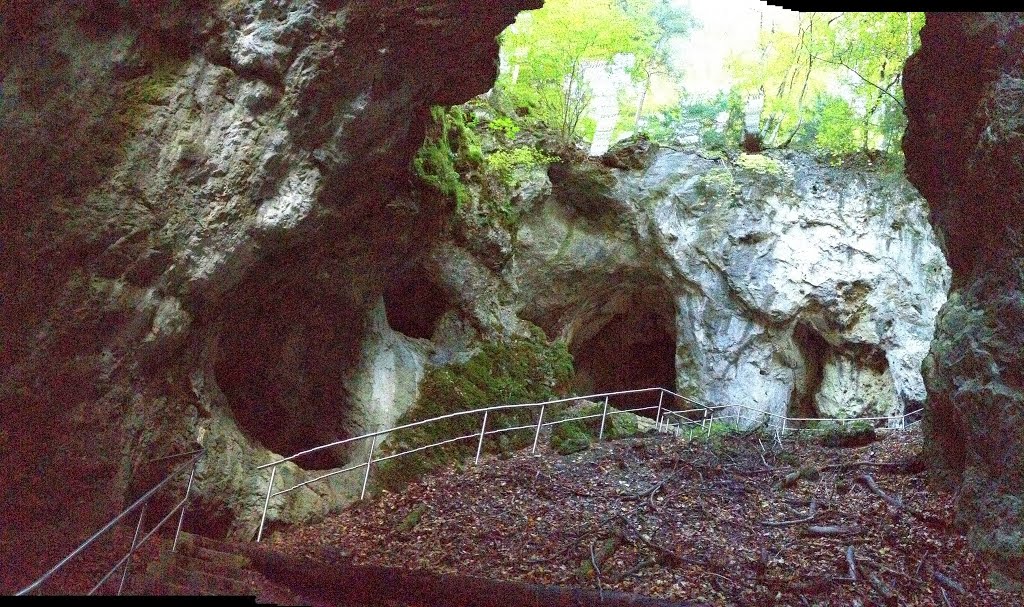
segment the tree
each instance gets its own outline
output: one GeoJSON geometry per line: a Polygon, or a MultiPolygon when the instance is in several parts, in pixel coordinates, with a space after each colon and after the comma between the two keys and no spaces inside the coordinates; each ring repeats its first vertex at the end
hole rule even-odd
{"type": "Polygon", "coordinates": [[[634,122],[639,125],[643,112],[645,103],[653,78],[658,75],[679,77],[672,61],[670,43],[673,38],[685,36],[696,26],[696,21],[689,11],[676,6],[669,0],[634,0],[630,10],[636,12],[646,11],[650,16],[650,24],[654,27],[648,38],[656,40],[649,53],[637,60],[634,70],[641,82],[641,91],[637,105],[634,122]]]}
{"type": "Polygon", "coordinates": [[[502,45],[517,68],[515,78],[506,72],[499,80],[498,88],[518,105],[529,107],[537,117],[555,127],[564,143],[570,142],[577,134],[592,96],[584,76],[588,67],[609,64],[616,55],[633,55],[635,66],[641,65],[652,74],[659,61],[667,61],[663,51],[656,51],[659,41],[667,36],[665,28],[684,29],[679,12],[670,12],[667,0],[547,0],[544,8],[522,15],[515,25],[503,34],[502,45]]]}
{"type": "Polygon", "coordinates": [[[836,154],[847,153],[854,149],[899,152],[899,135],[903,130],[901,76],[903,64],[918,42],[917,33],[923,25],[923,13],[810,13],[801,16],[795,32],[776,29],[761,32],[759,43],[760,56],[753,59],[733,59],[730,67],[737,81],[737,87],[747,98],[760,97],[765,102],[758,127],[765,145],[785,148],[793,142],[807,142],[836,154]],[[818,135],[810,138],[808,130],[812,130],[818,135]]]}

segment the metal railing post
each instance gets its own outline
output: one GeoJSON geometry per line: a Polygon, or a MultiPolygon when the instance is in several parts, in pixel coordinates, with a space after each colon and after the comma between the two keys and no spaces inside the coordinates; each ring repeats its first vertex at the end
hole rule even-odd
{"type": "Polygon", "coordinates": [[[265,502],[261,519],[256,540],[257,544],[261,541],[265,520],[266,518],[276,473],[277,465],[271,468],[272,472],[268,486],[265,502]]]}
{"type": "Polygon", "coordinates": [[[664,388],[659,391],[658,407],[656,415],[656,431],[661,432],[661,422],[664,392],[664,388]]]}
{"type": "Polygon", "coordinates": [[[375,448],[376,436],[372,436],[371,439],[371,443],[368,456],[361,490],[360,501],[364,499],[371,467],[373,462],[373,456],[375,448]]]}
{"type": "Polygon", "coordinates": [[[532,449],[531,454],[536,454],[539,438],[540,433],[542,428],[543,419],[545,411],[545,405],[542,404],[538,420],[532,449]]]}
{"type": "Polygon", "coordinates": [[[144,520],[148,504],[148,500],[142,506],[139,519],[124,567],[122,578],[117,591],[117,596],[121,596],[129,571],[132,558],[144,520]]]}
{"type": "Polygon", "coordinates": [[[607,395],[604,400],[604,404],[599,433],[599,441],[603,440],[603,434],[605,426],[609,402],[609,398],[607,395]]]}
{"type": "Polygon", "coordinates": [[[175,553],[181,531],[186,510],[187,510],[187,502],[190,495],[190,491],[192,486],[196,467],[198,463],[198,460],[192,467],[186,489],[184,500],[180,514],[172,546],[171,552],[175,553]]]}
{"type": "Polygon", "coordinates": [[[479,464],[479,461],[481,453],[486,430],[486,426],[488,417],[488,411],[485,409],[478,444],[475,460],[475,464],[479,464]]]}

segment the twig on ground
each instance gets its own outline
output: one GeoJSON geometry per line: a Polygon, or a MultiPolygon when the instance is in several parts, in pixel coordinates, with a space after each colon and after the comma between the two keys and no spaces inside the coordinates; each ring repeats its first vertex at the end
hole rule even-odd
{"type": "Polygon", "coordinates": [[[599,592],[599,596],[603,602],[603,588],[601,570],[596,560],[594,548],[594,542],[592,541],[590,545],[590,559],[594,570],[599,592]]]}
{"type": "Polygon", "coordinates": [[[817,511],[817,503],[816,499],[811,499],[809,512],[807,516],[802,518],[784,521],[762,521],[762,525],[773,527],[782,527],[806,523],[812,521],[816,517],[817,511]]]}

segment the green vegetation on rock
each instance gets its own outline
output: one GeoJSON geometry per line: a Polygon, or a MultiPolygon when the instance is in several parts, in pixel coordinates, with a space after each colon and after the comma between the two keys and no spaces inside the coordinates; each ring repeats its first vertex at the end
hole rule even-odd
{"type": "MultiPolygon", "coordinates": [[[[568,421],[553,426],[549,443],[552,449],[560,454],[565,455],[585,450],[600,437],[601,414],[604,407],[603,402],[576,409],[563,411],[553,416],[553,421],[574,417],[597,416],[589,419],[568,421]]],[[[638,417],[631,413],[620,413],[615,407],[609,407],[604,430],[604,440],[615,440],[636,435],[639,431],[638,417]]]]}
{"type": "Polygon", "coordinates": [[[726,168],[713,168],[698,178],[695,188],[698,193],[703,196],[709,198],[715,198],[728,196],[732,196],[738,193],[738,187],[736,184],[731,171],[726,168]]]}
{"type": "MultiPolygon", "coordinates": [[[[549,400],[568,382],[573,372],[572,358],[563,342],[549,343],[539,328],[531,338],[517,338],[486,343],[468,361],[430,370],[421,383],[419,396],[414,406],[398,421],[400,425],[447,414],[503,404],[514,404],[549,400]]],[[[425,473],[474,453],[477,443],[471,439],[466,440],[380,463],[378,470],[380,484],[389,489],[397,489],[425,473]]],[[[479,434],[483,416],[478,414],[460,416],[392,433],[384,443],[383,452],[396,452],[462,436],[479,434]]],[[[488,415],[487,431],[531,424],[537,412],[527,407],[494,412],[488,415]]],[[[498,436],[508,436],[505,449],[524,447],[531,442],[533,433],[528,429],[498,436]]],[[[486,451],[499,451],[499,442],[493,435],[485,440],[486,451]]]]}
{"type": "Polygon", "coordinates": [[[781,177],[784,173],[784,168],[780,162],[770,157],[759,154],[744,154],[739,155],[736,159],[735,164],[743,169],[754,172],[760,175],[781,177]]]}
{"type": "Polygon", "coordinates": [[[465,112],[459,107],[448,109],[438,106],[431,108],[432,121],[428,128],[427,135],[423,144],[413,159],[413,171],[426,184],[444,196],[452,199],[458,208],[462,208],[469,199],[469,193],[463,182],[459,169],[467,170],[479,165],[483,158],[478,139],[467,120],[465,112]]]}
{"type": "Polygon", "coordinates": [[[830,447],[857,447],[869,444],[878,439],[874,428],[869,422],[857,421],[847,424],[830,424],[823,429],[820,438],[821,445],[830,447]]]}
{"type": "Polygon", "coordinates": [[[549,155],[533,147],[527,146],[519,146],[508,149],[498,150],[486,156],[486,167],[499,178],[502,183],[509,187],[515,187],[520,182],[516,175],[521,171],[531,169],[554,162],[557,158],[549,155]]]}

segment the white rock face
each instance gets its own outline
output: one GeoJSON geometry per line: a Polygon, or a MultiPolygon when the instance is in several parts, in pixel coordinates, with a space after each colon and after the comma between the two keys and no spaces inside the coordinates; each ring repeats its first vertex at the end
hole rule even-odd
{"type": "MultiPolygon", "coordinates": [[[[925,394],[920,368],[933,334],[936,313],[945,300],[951,275],[927,219],[927,204],[903,178],[869,168],[843,169],[823,165],[804,155],[742,157],[735,162],[706,159],[692,152],[658,152],[645,170],[571,168],[569,177],[553,176],[552,195],[540,194],[527,204],[509,263],[496,272],[505,288],[475,294],[473,284],[464,284],[460,300],[472,301],[477,296],[511,301],[517,315],[568,341],[575,354],[615,319],[650,310],[675,342],[675,384],[681,392],[714,404],[734,405],[726,411],[754,424],[768,413],[796,416],[858,417],[895,415],[919,408],[925,394]]],[[[465,275],[463,264],[443,264],[448,255],[437,255],[443,274],[465,275]]],[[[625,342],[622,359],[608,364],[630,366],[625,342]]],[[[613,339],[629,341],[628,332],[613,339]]]]}

